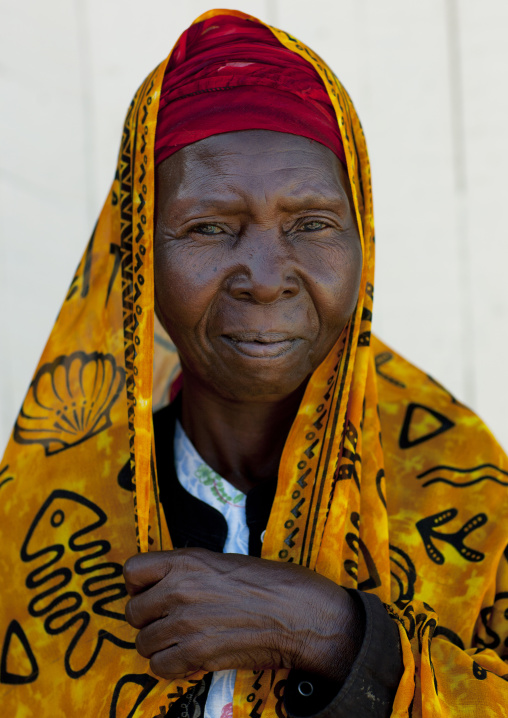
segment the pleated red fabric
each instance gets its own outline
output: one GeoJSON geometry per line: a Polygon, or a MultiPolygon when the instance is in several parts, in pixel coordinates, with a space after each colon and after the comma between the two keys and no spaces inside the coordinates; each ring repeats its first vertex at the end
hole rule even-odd
{"type": "Polygon", "coordinates": [[[168,64],[162,87],[155,143],[155,163],[159,163],[183,147],[213,135],[234,131],[259,129],[276,131],[303,136],[327,146],[346,165],[343,145],[332,103],[318,74],[306,60],[281,45],[268,28],[249,20],[227,15],[220,15],[191,26],[182,36],[168,64]]]}

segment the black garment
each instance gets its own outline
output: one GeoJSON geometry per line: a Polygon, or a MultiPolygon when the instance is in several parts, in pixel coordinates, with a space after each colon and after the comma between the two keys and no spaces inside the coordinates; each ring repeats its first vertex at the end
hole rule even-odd
{"type": "MultiPolygon", "coordinates": [[[[388,718],[399,681],[403,671],[397,628],[376,596],[357,591],[349,591],[362,610],[365,621],[365,637],[357,658],[348,677],[342,687],[319,676],[291,670],[284,691],[285,708],[290,716],[302,718],[353,718],[357,716],[379,718],[388,718]]],[[[198,547],[222,553],[227,537],[227,522],[220,512],[189,493],[179,482],[176,473],[173,448],[176,420],[180,415],[182,403],[178,400],[154,414],[154,429],[160,498],[163,506],[174,548],[198,547]]],[[[246,501],[246,519],[249,530],[249,555],[260,556],[262,544],[261,536],[267,525],[276,489],[276,479],[250,489],[246,501]]],[[[203,714],[210,683],[210,674],[172,705],[167,714],[168,718],[200,718],[203,714]]]]}
{"type": "MultiPolygon", "coordinates": [[[[180,413],[181,402],[177,399],[174,403],[154,414],[154,429],[160,497],[164,510],[174,548],[197,547],[205,548],[217,552],[222,552],[227,538],[227,523],[223,515],[214,508],[189,493],[179,482],[176,473],[173,446],[176,420],[180,413]]],[[[246,504],[246,519],[249,530],[249,555],[261,557],[261,535],[267,525],[276,489],[276,479],[252,488],[247,495],[246,504]]]]}

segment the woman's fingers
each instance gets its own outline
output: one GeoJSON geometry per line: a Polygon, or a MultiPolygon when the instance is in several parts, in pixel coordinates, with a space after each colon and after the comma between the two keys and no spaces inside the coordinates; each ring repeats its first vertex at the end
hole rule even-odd
{"type": "Polygon", "coordinates": [[[136,638],[136,648],[139,654],[146,658],[150,658],[156,653],[170,648],[177,643],[174,630],[172,630],[171,622],[164,618],[149,624],[140,630],[136,638]]]}
{"type": "Polygon", "coordinates": [[[126,606],[125,618],[134,628],[141,628],[167,615],[174,608],[193,603],[200,598],[203,572],[195,568],[203,568],[202,563],[198,564],[192,556],[181,550],[140,554],[132,557],[125,563],[124,572],[127,589],[131,597],[126,606]]]}
{"type": "Polygon", "coordinates": [[[223,642],[208,642],[197,634],[189,638],[185,638],[151,655],[150,660],[150,668],[156,675],[169,680],[187,676],[201,670],[209,672],[232,669],[246,669],[259,670],[263,668],[277,668],[282,666],[281,657],[265,648],[246,643],[237,644],[233,641],[223,642]]]}
{"type": "Polygon", "coordinates": [[[157,586],[155,586],[138,595],[134,595],[127,603],[125,609],[125,618],[128,623],[135,628],[140,629],[162,617],[162,613],[159,604],[157,586]]]}
{"type": "Polygon", "coordinates": [[[354,601],[341,587],[301,566],[234,554],[217,554],[201,549],[181,549],[173,552],[162,552],[133,557],[126,563],[125,573],[132,598],[126,605],[125,619],[140,631],[137,641],[138,652],[153,662],[155,673],[165,677],[186,675],[200,669],[217,670],[222,668],[293,667],[329,674],[328,659],[323,669],[323,656],[331,656],[333,665],[343,644],[351,640],[351,633],[359,635],[355,645],[360,644],[363,628],[356,630],[354,601]]]}
{"type": "Polygon", "coordinates": [[[128,593],[133,596],[156,584],[169,574],[174,572],[176,580],[179,575],[202,570],[218,556],[204,549],[177,549],[170,551],[157,551],[133,555],[125,562],[123,572],[128,593]]]}
{"type": "MultiPolygon", "coordinates": [[[[200,607],[188,605],[184,607],[177,607],[168,615],[145,625],[139,632],[136,639],[136,647],[139,654],[151,660],[152,669],[158,675],[172,678],[189,674],[201,669],[211,671],[231,668],[276,666],[280,665],[281,656],[271,651],[270,633],[260,625],[248,628],[226,613],[214,618],[214,610],[207,611],[200,607]]],[[[136,598],[131,600],[135,604],[136,598]]]]}
{"type": "Polygon", "coordinates": [[[129,595],[133,596],[143,591],[159,582],[171,569],[171,552],[167,551],[161,551],[133,555],[124,564],[123,572],[127,590],[129,595]]]}
{"type": "Polygon", "coordinates": [[[209,671],[211,669],[200,663],[200,653],[198,648],[191,653],[179,644],[174,644],[173,646],[153,654],[150,660],[150,668],[154,673],[162,678],[169,680],[173,680],[177,678],[182,678],[201,670],[209,671]]]}

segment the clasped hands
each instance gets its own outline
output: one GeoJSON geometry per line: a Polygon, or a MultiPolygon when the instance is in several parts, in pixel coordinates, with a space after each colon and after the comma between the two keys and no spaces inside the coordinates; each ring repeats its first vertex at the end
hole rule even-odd
{"type": "Polygon", "coordinates": [[[151,670],[157,675],[169,680],[189,675],[199,670],[247,669],[252,670],[286,668],[307,671],[341,683],[345,680],[363,639],[362,619],[356,603],[345,590],[326,578],[302,566],[236,554],[223,554],[197,548],[136,554],[125,562],[124,575],[130,599],[126,605],[125,618],[137,630],[136,648],[142,656],[150,659],[151,670]]]}

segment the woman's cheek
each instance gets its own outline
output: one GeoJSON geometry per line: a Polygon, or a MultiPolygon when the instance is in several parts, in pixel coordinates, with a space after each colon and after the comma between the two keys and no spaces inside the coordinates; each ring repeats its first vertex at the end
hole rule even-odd
{"type": "Polygon", "coordinates": [[[362,254],[360,245],[358,239],[358,243],[350,243],[342,253],[341,261],[339,265],[341,268],[338,280],[338,296],[340,296],[341,311],[342,315],[348,318],[352,315],[357,302],[361,282],[362,270],[362,254]]]}
{"type": "Polygon", "coordinates": [[[193,333],[214,297],[210,290],[210,283],[203,282],[203,277],[194,271],[194,269],[185,258],[180,262],[178,257],[173,257],[174,261],[170,263],[166,262],[159,264],[155,272],[155,284],[156,306],[163,324],[177,347],[189,333],[193,333]]]}
{"type": "Polygon", "coordinates": [[[316,295],[316,303],[321,306],[324,311],[338,317],[343,317],[347,320],[353,312],[358,298],[362,272],[362,255],[360,246],[349,242],[347,245],[316,254],[314,258],[315,262],[309,274],[313,291],[316,295]]]}

